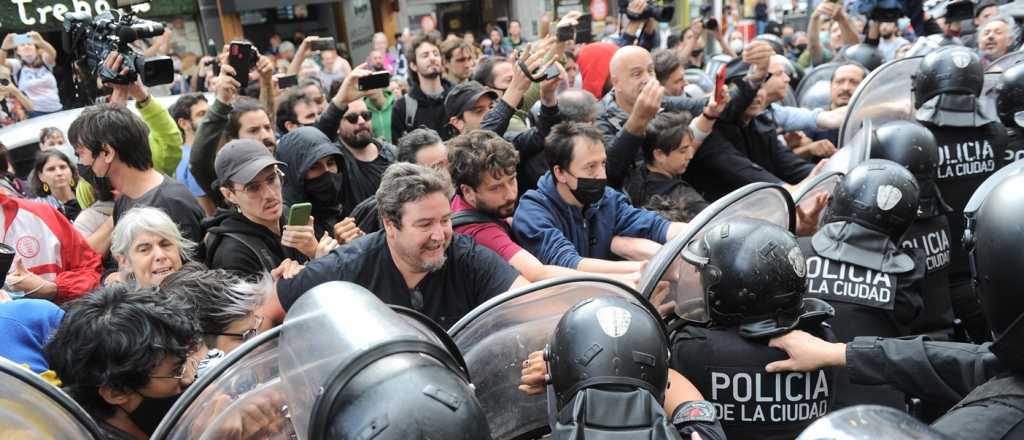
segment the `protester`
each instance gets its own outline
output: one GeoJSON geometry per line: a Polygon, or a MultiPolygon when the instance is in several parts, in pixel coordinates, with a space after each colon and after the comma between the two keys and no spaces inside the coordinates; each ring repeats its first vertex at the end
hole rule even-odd
{"type": "Polygon", "coordinates": [[[160,209],[148,207],[139,207],[128,211],[113,231],[110,252],[118,262],[119,273],[108,278],[107,283],[123,282],[135,287],[156,287],[169,275],[177,271],[193,257],[196,244],[183,236],[171,218],[160,209]]]}
{"type": "Polygon", "coordinates": [[[452,84],[442,77],[442,58],[440,50],[440,43],[428,36],[419,36],[414,39],[406,50],[406,56],[409,61],[409,70],[413,73],[409,77],[410,93],[396,104],[392,112],[392,139],[398,139],[406,133],[416,128],[424,127],[439,131],[445,123],[444,114],[444,99],[452,84]]]}
{"type": "Polygon", "coordinates": [[[48,204],[61,212],[69,221],[74,222],[81,210],[75,195],[74,189],[79,176],[76,168],[68,157],[56,150],[41,151],[37,156],[30,178],[30,184],[36,196],[35,200],[48,204]]]}
{"type": "Polygon", "coordinates": [[[209,105],[205,97],[200,94],[182,95],[168,110],[179,129],[183,140],[182,149],[182,157],[174,173],[175,179],[186,185],[202,207],[206,215],[211,215],[215,208],[212,200],[208,197],[191,172],[190,167],[191,146],[193,145],[198,127],[208,111],[209,105]]]}
{"type": "Polygon", "coordinates": [[[0,54],[4,58],[6,67],[10,69],[12,81],[23,94],[32,102],[31,109],[28,113],[28,117],[34,117],[56,112],[63,109],[58,92],[58,84],[53,72],[57,56],[56,49],[37,32],[31,31],[25,34],[7,34],[0,46],[0,54]],[[7,58],[7,51],[15,50],[16,58],[7,58]]]}

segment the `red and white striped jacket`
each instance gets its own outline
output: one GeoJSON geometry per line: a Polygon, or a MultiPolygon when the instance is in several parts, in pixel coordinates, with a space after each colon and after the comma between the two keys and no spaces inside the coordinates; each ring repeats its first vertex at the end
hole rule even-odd
{"type": "Polygon", "coordinates": [[[0,208],[3,212],[4,229],[2,242],[12,247],[23,261],[26,269],[57,285],[57,293],[53,301],[59,304],[86,294],[98,286],[100,278],[101,258],[92,249],[83,237],[60,212],[47,204],[10,197],[0,191],[0,208]]]}

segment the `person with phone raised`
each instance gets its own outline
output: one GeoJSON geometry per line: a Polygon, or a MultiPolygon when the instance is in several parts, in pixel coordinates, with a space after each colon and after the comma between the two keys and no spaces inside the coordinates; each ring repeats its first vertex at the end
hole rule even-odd
{"type": "Polygon", "coordinates": [[[279,167],[287,164],[275,159],[263,145],[253,140],[235,140],[225,145],[217,154],[215,164],[219,189],[224,198],[234,209],[220,209],[215,216],[207,221],[206,258],[209,267],[228,270],[247,275],[273,271],[287,259],[303,262],[323,255],[338,245],[328,234],[319,240],[315,238],[311,218],[306,210],[306,221],[285,222],[285,209],[282,192],[283,173],[279,167]]]}

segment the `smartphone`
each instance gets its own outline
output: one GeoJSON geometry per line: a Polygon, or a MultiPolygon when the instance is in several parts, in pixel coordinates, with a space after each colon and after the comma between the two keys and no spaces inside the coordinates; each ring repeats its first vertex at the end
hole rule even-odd
{"type": "Polygon", "coordinates": [[[726,66],[722,65],[719,70],[717,74],[716,80],[715,93],[714,98],[715,96],[716,101],[720,99],[722,95],[723,89],[725,88],[726,72],[726,66]]]}
{"type": "Polygon", "coordinates": [[[27,34],[16,34],[13,38],[13,44],[16,46],[27,44],[32,44],[33,42],[32,38],[27,34]]]}
{"type": "Polygon", "coordinates": [[[358,79],[357,86],[360,91],[379,89],[388,87],[390,83],[390,74],[386,71],[379,71],[358,79]]]}
{"type": "Polygon", "coordinates": [[[235,79],[240,83],[240,89],[244,89],[248,85],[249,79],[249,72],[256,66],[257,54],[256,50],[250,43],[239,41],[232,41],[229,47],[229,52],[228,56],[229,64],[235,71],[235,79]]]}
{"type": "Polygon", "coordinates": [[[288,225],[296,226],[301,225],[306,225],[308,224],[312,206],[311,203],[298,203],[291,205],[289,210],[288,225]]]}
{"type": "Polygon", "coordinates": [[[322,37],[314,40],[310,43],[310,49],[315,51],[319,51],[336,49],[334,37],[322,37]]]}
{"type": "Polygon", "coordinates": [[[569,41],[574,39],[575,35],[576,28],[573,26],[565,26],[557,28],[557,41],[562,42],[569,41]]]}
{"type": "Polygon", "coordinates": [[[278,88],[282,90],[299,85],[298,82],[297,75],[285,75],[278,78],[278,88]]]}
{"type": "Polygon", "coordinates": [[[553,63],[551,63],[544,72],[541,80],[544,81],[551,80],[558,77],[560,73],[558,67],[553,63]]]}
{"type": "Polygon", "coordinates": [[[578,23],[575,30],[575,42],[578,44],[587,44],[593,41],[592,24],[592,14],[587,14],[581,16],[577,21],[578,23]]]}

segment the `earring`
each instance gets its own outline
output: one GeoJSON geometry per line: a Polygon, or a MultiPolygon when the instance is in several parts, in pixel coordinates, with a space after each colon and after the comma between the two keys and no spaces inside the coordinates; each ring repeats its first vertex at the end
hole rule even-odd
{"type": "Polygon", "coordinates": [[[48,184],[44,182],[42,186],[42,188],[44,193],[49,193],[49,188],[48,184]]]}

